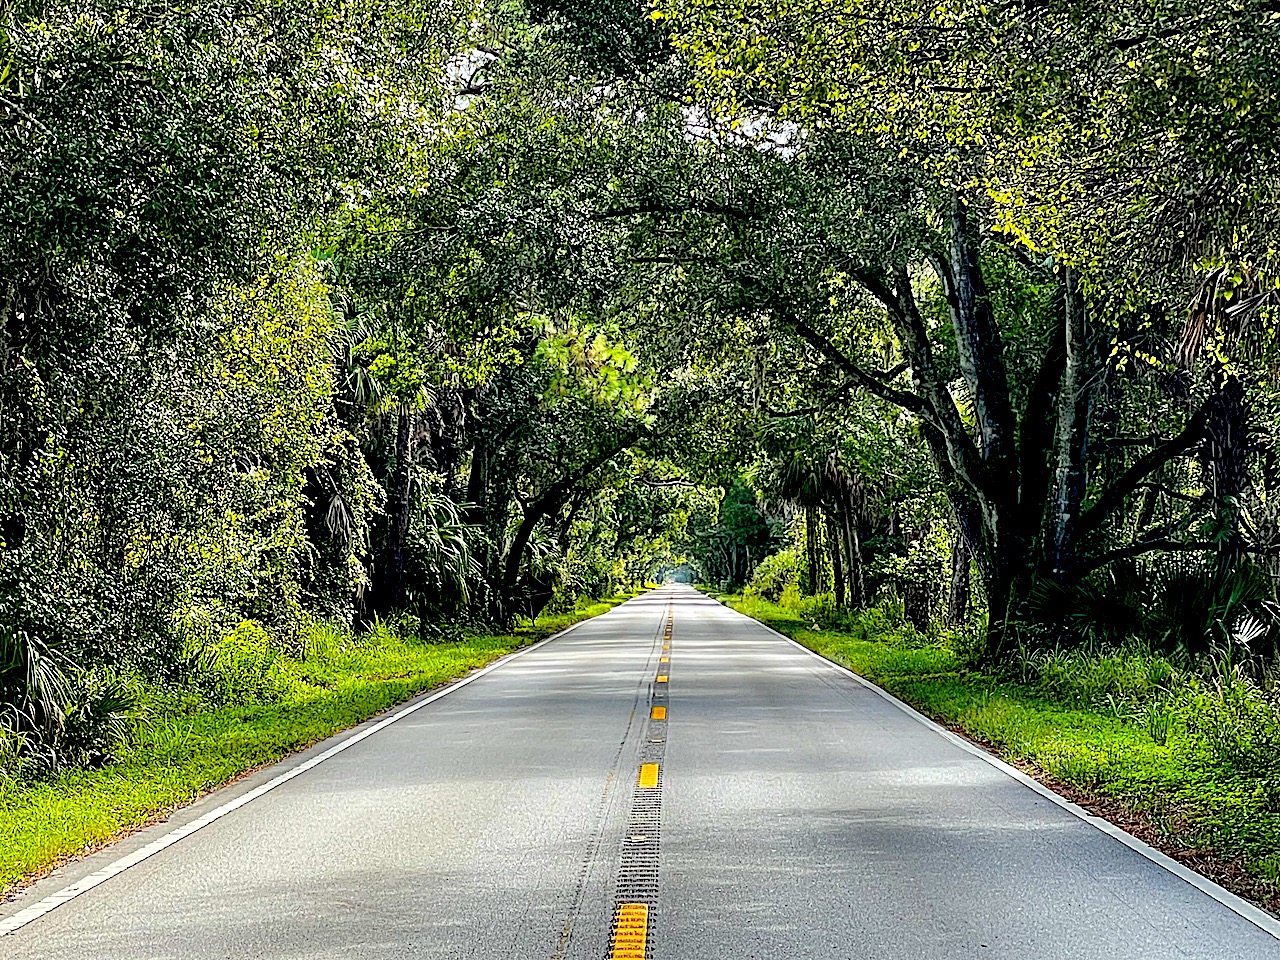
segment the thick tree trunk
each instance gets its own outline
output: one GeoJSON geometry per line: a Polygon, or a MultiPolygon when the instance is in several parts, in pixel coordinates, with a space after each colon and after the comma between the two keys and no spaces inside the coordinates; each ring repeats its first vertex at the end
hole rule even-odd
{"type": "Polygon", "coordinates": [[[980,262],[980,242],[965,201],[956,193],[951,208],[949,261],[938,271],[951,312],[960,369],[971,394],[980,447],[984,460],[993,463],[1009,462],[1016,456],[1014,441],[1014,418],[1003,354],[1003,344],[980,262]]]}
{"type": "Polygon", "coordinates": [[[1087,313],[1072,270],[1067,268],[1063,287],[1065,360],[1057,397],[1057,420],[1054,455],[1053,491],[1048,511],[1048,531],[1045,537],[1045,564],[1051,577],[1061,584],[1071,580],[1075,571],[1076,533],[1087,485],[1086,459],[1094,396],[1097,388],[1098,372],[1087,326],[1087,313]]]}
{"type": "MultiPolygon", "coordinates": [[[[944,489],[980,575],[989,610],[986,659],[998,662],[1013,644],[1013,625],[1025,612],[1025,602],[1039,574],[1074,579],[1110,561],[1106,555],[1082,557],[1082,545],[1152,473],[1171,460],[1189,454],[1202,439],[1217,396],[1189,419],[1181,432],[1142,455],[1084,510],[1091,397],[1096,390],[1099,368],[1086,328],[1087,317],[1077,289],[1069,290],[1067,313],[1055,330],[1029,395],[1016,441],[1012,400],[1003,358],[1003,344],[983,275],[978,232],[958,196],[951,209],[948,250],[930,258],[950,309],[959,366],[972,402],[972,428],[955,403],[949,369],[935,359],[932,335],[914,298],[910,271],[904,263],[885,271],[851,269],[851,276],[886,307],[911,378],[911,390],[904,390],[860,367],[817,330],[788,313],[786,320],[803,339],[839,366],[853,384],[915,415],[944,489]]],[[[1160,548],[1160,539],[1137,545],[1139,552],[1160,548]]]]}

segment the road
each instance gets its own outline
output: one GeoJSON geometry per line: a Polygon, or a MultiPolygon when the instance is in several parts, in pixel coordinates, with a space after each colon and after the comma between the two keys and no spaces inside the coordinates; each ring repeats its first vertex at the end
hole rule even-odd
{"type": "Polygon", "coordinates": [[[0,939],[0,958],[361,958],[485,958],[616,960],[847,960],[1104,960],[1278,960],[1280,940],[1229,906],[1231,897],[1198,888],[845,673],[687,587],[670,586],[645,595],[532,649],[373,731],[366,726],[215,794],[170,820],[55,874],[0,911],[0,923],[79,880],[311,762],[351,735],[361,739],[0,939]]]}

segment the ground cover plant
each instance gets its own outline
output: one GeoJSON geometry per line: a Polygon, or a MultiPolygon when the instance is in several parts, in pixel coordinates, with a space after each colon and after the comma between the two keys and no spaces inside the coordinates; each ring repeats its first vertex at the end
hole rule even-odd
{"type": "Polygon", "coordinates": [[[723,597],[733,607],[870,680],[937,721],[964,734],[1169,853],[1273,911],[1280,907],[1280,708],[1274,677],[1256,683],[1228,662],[1209,663],[1200,671],[1178,666],[1156,653],[1137,651],[1039,653],[999,672],[981,669],[973,662],[974,638],[938,629],[921,635],[890,605],[853,614],[835,612],[832,604],[792,595],[779,604],[748,593],[723,597]]]}
{"type": "MultiPolygon", "coordinates": [[[[69,857],[97,847],[247,772],[333,735],[419,693],[442,684],[581,620],[604,612],[627,597],[620,595],[518,625],[512,633],[468,633],[452,638],[423,639],[381,623],[361,635],[330,624],[317,624],[305,630],[302,655],[290,656],[273,649],[265,633],[247,624],[228,643],[235,651],[214,664],[208,674],[184,688],[156,687],[138,690],[128,722],[108,761],[91,770],[73,763],[57,773],[36,778],[22,777],[17,770],[0,772],[0,897],[69,857]]],[[[19,753],[9,746],[11,761],[19,753]]]]}

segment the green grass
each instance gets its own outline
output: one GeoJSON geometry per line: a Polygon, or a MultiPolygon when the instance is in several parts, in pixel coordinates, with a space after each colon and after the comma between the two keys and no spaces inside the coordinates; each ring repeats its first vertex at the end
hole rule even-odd
{"type": "Polygon", "coordinates": [[[535,624],[519,626],[512,634],[472,636],[453,642],[431,643],[402,638],[382,628],[357,641],[333,629],[321,628],[305,659],[277,661],[271,672],[274,694],[257,702],[211,707],[196,694],[158,693],[149,719],[139,727],[131,744],[119,753],[118,761],[96,770],[72,770],[36,783],[0,779],[0,887],[6,894],[24,881],[40,875],[62,860],[93,849],[180,806],[256,767],[268,764],[352,726],[412,696],[456,678],[586,618],[602,613],[628,597],[620,596],[540,618],[535,624]]]}
{"type": "MultiPolygon", "coordinates": [[[[1075,800],[1098,801],[1101,811],[1153,844],[1213,875],[1215,880],[1275,911],[1280,905],[1280,761],[1272,741],[1255,731],[1251,739],[1242,735],[1241,709],[1231,708],[1237,688],[1173,671],[1166,660],[1133,654],[1090,657],[1082,654],[1030,662],[1016,680],[972,670],[944,638],[923,637],[876,614],[847,621],[841,629],[817,629],[813,619],[759,598],[727,596],[725,602],[831,660],[860,674],[934,719],[989,746],[996,754],[1069,791],[1075,800]]],[[[1249,709],[1266,706],[1252,691],[1249,709]]]]}

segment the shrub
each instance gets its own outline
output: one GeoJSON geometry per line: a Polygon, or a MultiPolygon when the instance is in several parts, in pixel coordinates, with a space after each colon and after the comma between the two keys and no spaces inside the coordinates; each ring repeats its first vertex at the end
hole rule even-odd
{"type": "Polygon", "coordinates": [[[283,679],[278,668],[282,657],[267,631],[257,621],[241,621],[236,628],[200,651],[198,658],[197,684],[211,700],[223,703],[249,703],[275,699],[281,691],[283,679]]]}
{"type": "Polygon", "coordinates": [[[300,638],[305,660],[321,663],[331,662],[343,649],[347,638],[342,631],[331,621],[312,621],[304,625],[300,631],[300,638]]]}
{"type": "Polygon", "coordinates": [[[116,759],[116,752],[128,739],[141,715],[139,689],[125,677],[97,668],[81,674],[72,685],[69,698],[64,708],[62,726],[55,744],[59,766],[71,765],[96,768],[116,759]]]}
{"type": "Polygon", "coordinates": [[[1067,652],[1035,655],[1027,658],[1024,672],[1029,679],[1034,679],[1046,694],[1060,701],[1074,705],[1106,709],[1118,716],[1124,716],[1155,699],[1160,699],[1180,683],[1178,671],[1168,659],[1138,652],[1122,652],[1100,655],[1081,650],[1067,652]]]}
{"type": "Polygon", "coordinates": [[[757,565],[744,592],[773,603],[783,602],[784,593],[790,588],[797,591],[802,567],[802,558],[797,548],[789,547],[767,557],[757,565]]]}
{"type": "Polygon", "coordinates": [[[834,594],[826,593],[806,597],[800,596],[794,587],[785,605],[803,619],[822,628],[839,628],[846,625],[847,614],[836,606],[834,594]]]}

